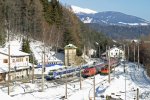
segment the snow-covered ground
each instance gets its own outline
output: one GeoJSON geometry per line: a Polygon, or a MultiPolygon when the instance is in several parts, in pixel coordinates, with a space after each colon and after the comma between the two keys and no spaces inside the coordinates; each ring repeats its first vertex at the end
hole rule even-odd
{"type": "MultiPolygon", "coordinates": [[[[31,40],[30,45],[31,50],[33,53],[38,63],[41,63],[42,61],[42,52],[44,51],[43,44],[42,42],[34,40],[31,40]]],[[[64,60],[64,54],[60,53],[56,53],[55,51],[52,51],[51,47],[46,46],[45,50],[46,54],[46,58],[45,56],[46,62],[63,62],[64,60]]],[[[22,44],[22,40],[19,40],[15,39],[9,42],[10,43],[6,42],[5,47],[6,48],[8,48],[8,44],[10,44],[11,51],[12,50],[21,50],[22,48],[21,49],[22,44]]]]}
{"type": "MultiPolygon", "coordinates": [[[[125,69],[126,67],[126,75],[124,72],[124,67],[123,65],[119,65],[119,66],[115,68],[115,71],[111,73],[111,81],[112,82],[108,83],[108,75],[101,75],[99,74],[95,75],[95,90],[96,100],[104,100],[107,98],[102,98],[103,96],[106,97],[106,95],[108,95],[115,98],[120,98],[124,100],[126,96],[126,100],[135,100],[137,97],[137,87],[139,90],[139,94],[140,100],[150,100],[150,81],[147,77],[145,72],[143,68],[141,66],[138,70],[138,66],[135,64],[131,63],[127,63],[125,69]]],[[[5,98],[9,100],[10,98],[13,100],[28,100],[26,99],[33,100],[61,100],[62,97],[65,96],[65,84],[58,84],[55,82],[45,82],[44,88],[44,92],[39,92],[40,88],[41,90],[41,86],[40,79],[38,82],[37,80],[34,84],[30,83],[23,83],[25,84],[17,83],[12,85],[11,87],[11,91],[10,95],[14,95],[11,97],[7,96],[7,87],[0,86],[0,94],[4,95],[5,98]]],[[[82,90],[80,90],[80,83],[79,81],[69,82],[67,86],[68,95],[68,99],[66,100],[89,100],[89,98],[93,99],[93,77],[89,77],[89,78],[83,80],[82,83],[82,90]]]]}

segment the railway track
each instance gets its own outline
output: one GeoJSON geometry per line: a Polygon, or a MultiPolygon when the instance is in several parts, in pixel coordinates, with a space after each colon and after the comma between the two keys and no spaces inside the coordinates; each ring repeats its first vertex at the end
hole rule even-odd
{"type": "MultiPolygon", "coordinates": [[[[145,75],[144,70],[143,68],[137,69],[136,67],[138,66],[134,65],[134,67],[130,68],[130,76],[133,82],[137,84],[138,86],[142,88],[149,89],[150,87],[150,82],[145,75]]],[[[130,67],[131,67],[131,66],[130,65],[130,67]]]]}
{"type": "MultiPolygon", "coordinates": [[[[103,80],[95,84],[95,88],[97,88],[103,86],[104,83],[105,85],[108,81],[107,77],[105,77],[102,79],[103,80]]],[[[91,93],[92,89],[93,91],[93,86],[92,86],[89,91],[88,98],[89,96],[89,100],[91,100],[91,96],[92,98],[91,93]]],[[[112,81],[114,78],[111,78],[112,81]]],[[[92,93],[93,93],[93,92],[92,91],[92,93]]],[[[96,92],[95,91],[95,93],[96,93],[96,92]]]]}

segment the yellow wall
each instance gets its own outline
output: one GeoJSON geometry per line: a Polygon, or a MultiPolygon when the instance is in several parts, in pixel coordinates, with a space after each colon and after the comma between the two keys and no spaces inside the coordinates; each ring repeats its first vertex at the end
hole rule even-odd
{"type": "Polygon", "coordinates": [[[68,62],[71,64],[73,64],[76,56],[76,49],[72,49],[70,48],[70,49],[65,49],[65,65],[68,66],[68,62]],[[69,57],[69,58],[68,58],[69,57]],[[68,61],[69,60],[69,61],[68,61]]]}

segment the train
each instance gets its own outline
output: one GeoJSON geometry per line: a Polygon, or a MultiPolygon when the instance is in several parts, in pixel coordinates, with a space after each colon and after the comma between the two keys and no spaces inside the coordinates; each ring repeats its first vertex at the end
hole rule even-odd
{"type": "MultiPolygon", "coordinates": [[[[92,67],[86,68],[86,69],[82,71],[82,76],[85,77],[89,77],[95,75],[99,73],[100,74],[106,75],[109,74],[109,65],[108,67],[109,63],[108,60],[106,61],[105,62],[101,64],[93,65],[92,67]]],[[[117,59],[113,58],[111,58],[110,61],[110,72],[112,72],[112,69],[118,65],[119,63],[119,61],[117,59]]]]}
{"type": "Polygon", "coordinates": [[[83,70],[89,67],[89,65],[85,65],[83,66],[79,67],[81,66],[75,67],[64,67],[57,70],[53,69],[55,70],[50,70],[46,76],[46,78],[45,76],[46,80],[49,80],[62,78],[68,76],[66,77],[75,75],[79,76],[80,70],[82,71],[83,70]]]}
{"type": "MultiPolygon", "coordinates": [[[[49,80],[61,78],[68,76],[66,77],[75,75],[78,76],[79,76],[80,72],[81,69],[81,73],[82,77],[87,77],[92,76],[98,73],[103,74],[107,74],[109,73],[108,66],[108,61],[104,61],[103,63],[95,63],[95,62],[92,64],[80,66],[74,67],[66,67],[66,68],[64,67],[63,69],[55,70],[50,70],[46,76],[46,78],[45,76],[46,80],[49,80]]],[[[118,60],[116,59],[110,59],[110,63],[111,69],[118,65],[118,60]]]]}

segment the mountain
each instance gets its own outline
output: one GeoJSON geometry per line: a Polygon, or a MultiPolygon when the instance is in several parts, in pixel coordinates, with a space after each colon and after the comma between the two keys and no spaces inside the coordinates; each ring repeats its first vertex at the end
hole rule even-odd
{"type": "Polygon", "coordinates": [[[150,22],[143,19],[135,16],[129,15],[119,12],[112,11],[98,12],[88,9],[78,7],[74,6],[71,6],[74,12],[79,17],[82,22],[87,23],[97,23],[103,25],[134,25],[132,26],[137,25],[150,25],[150,22]]]}
{"type": "Polygon", "coordinates": [[[78,17],[79,19],[90,27],[96,30],[97,31],[104,33],[105,35],[110,37],[114,39],[130,39],[139,38],[139,36],[144,36],[142,35],[148,36],[146,35],[150,34],[150,22],[141,18],[135,16],[129,15],[119,12],[112,11],[98,12],[88,9],[88,11],[87,12],[87,8],[83,8],[71,6],[73,11],[78,17]]]}
{"type": "Polygon", "coordinates": [[[84,14],[80,15],[82,14],[77,14],[77,15],[81,20],[82,21],[85,23],[96,23],[100,24],[113,25],[149,25],[150,23],[150,22],[147,21],[141,18],[135,16],[129,15],[119,12],[109,11],[105,11],[107,12],[101,12],[93,14],[84,14]]]}

